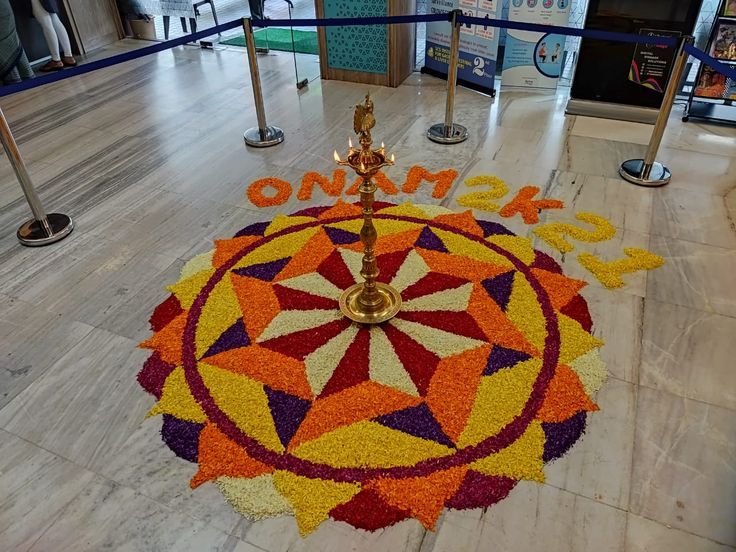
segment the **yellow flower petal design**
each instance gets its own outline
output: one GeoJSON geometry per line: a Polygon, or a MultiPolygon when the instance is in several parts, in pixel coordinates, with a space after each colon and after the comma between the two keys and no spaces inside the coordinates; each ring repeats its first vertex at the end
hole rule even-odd
{"type": "Polygon", "coordinates": [[[241,268],[257,264],[265,263],[292,256],[304,246],[320,229],[317,227],[312,227],[296,232],[287,234],[264,244],[249,253],[233,266],[233,269],[241,268]]]}
{"type": "Polygon", "coordinates": [[[209,348],[213,345],[222,334],[243,316],[238,299],[232,286],[231,280],[227,278],[219,281],[212,290],[203,308],[197,327],[195,340],[196,346],[196,353],[198,358],[205,354],[209,348]]]}
{"type": "Polygon", "coordinates": [[[362,227],[363,223],[362,219],[351,219],[353,220],[342,221],[325,225],[325,228],[336,228],[350,232],[354,233],[359,234],[362,227]]]}
{"type": "MultiPolygon", "coordinates": [[[[384,237],[392,234],[421,229],[423,225],[421,223],[387,219],[375,218],[374,222],[378,235],[384,237]]],[[[336,228],[359,234],[363,225],[362,219],[356,219],[327,224],[327,228],[336,228]]]]}
{"type": "Polygon", "coordinates": [[[604,343],[584,330],[582,326],[575,320],[563,314],[558,314],[558,321],[560,333],[560,363],[569,364],[593,349],[601,347],[604,343]]]}
{"type": "Polygon", "coordinates": [[[175,295],[184,309],[190,309],[195,300],[203,288],[215,272],[217,270],[213,268],[208,270],[196,273],[188,278],[184,279],[173,285],[168,286],[167,289],[175,295]]]}
{"type": "Polygon", "coordinates": [[[499,234],[490,236],[485,240],[498,246],[512,254],[528,266],[535,262],[536,253],[533,247],[531,239],[524,237],[499,234]]]}
{"type": "Polygon", "coordinates": [[[470,258],[484,262],[513,269],[513,264],[505,257],[496,253],[484,245],[459,235],[455,233],[433,228],[433,232],[441,239],[445,246],[451,254],[470,257],[470,258]]]}
{"type": "Polygon", "coordinates": [[[420,230],[424,225],[420,223],[410,222],[398,220],[384,219],[376,218],[374,222],[376,228],[379,236],[386,236],[397,233],[407,232],[413,230],[420,230]]]}
{"type": "Polygon", "coordinates": [[[520,363],[509,369],[503,369],[489,376],[484,376],[481,380],[471,414],[466,427],[459,439],[458,446],[463,447],[476,444],[497,433],[520,414],[528,400],[534,383],[542,366],[542,361],[538,359],[531,359],[520,363]]]}
{"type": "Polygon", "coordinates": [[[541,422],[533,421],[522,435],[514,443],[497,453],[472,463],[469,468],[487,475],[498,476],[504,476],[519,480],[530,480],[542,483],[546,480],[543,470],[543,459],[545,436],[541,422]]]}
{"type": "Polygon", "coordinates": [[[546,321],[536,294],[531,285],[521,273],[516,273],[514,277],[514,284],[506,311],[507,316],[516,327],[521,331],[531,344],[540,351],[544,350],[545,341],[547,334],[546,321]]]}
{"type": "Polygon", "coordinates": [[[290,227],[315,221],[314,217],[296,216],[286,216],[279,213],[273,220],[264,233],[264,236],[268,236],[290,227]]]}
{"type": "Polygon", "coordinates": [[[247,377],[203,363],[199,363],[198,368],[203,380],[216,404],[243,432],[254,438],[265,446],[277,452],[283,452],[284,448],[277,434],[268,403],[268,399],[261,383],[247,377]]]}
{"type": "Polygon", "coordinates": [[[425,204],[421,205],[418,205],[426,214],[432,218],[442,215],[455,214],[455,212],[445,207],[438,205],[432,205],[425,204]]]}
{"type": "Polygon", "coordinates": [[[328,518],[329,512],[335,507],[348,501],[361,490],[360,485],[352,483],[340,483],[319,479],[313,479],[282,471],[276,471],[273,475],[273,481],[276,488],[286,499],[292,505],[300,532],[303,536],[307,535],[328,518]]]}
{"type": "Polygon", "coordinates": [[[169,375],[164,384],[161,397],[154,407],[153,407],[147,416],[152,416],[162,414],[169,414],[175,416],[180,419],[196,423],[204,423],[207,419],[205,414],[192,395],[185,377],[184,369],[181,367],[176,367],[169,375]]]}
{"type": "Polygon", "coordinates": [[[453,454],[453,449],[432,441],[415,437],[403,432],[389,428],[372,421],[361,421],[351,425],[341,427],[303,444],[294,450],[294,456],[319,463],[326,463],[338,467],[376,467],[409,466],[426,459],[453,454]]]}
{"type": "Polygon", "coordinates": [[[419,207],[409,202],[407,202],[402,204],[382,209],[379,214],[382,214],[400,216],[406,216],[414,218],[428,219],[432,218],[432,215],[428,214],[425,209],[419,207]]]}

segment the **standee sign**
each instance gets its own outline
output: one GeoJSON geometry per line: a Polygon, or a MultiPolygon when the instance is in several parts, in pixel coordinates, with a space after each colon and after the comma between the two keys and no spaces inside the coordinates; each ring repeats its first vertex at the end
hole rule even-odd
{"type": "MultiPolygon", "coordinates": [[[[503,85],[554,89],[561,74],[566,37],[562,35],[523,31],[509,29],[507,37],[504,56],[503,85]]],[[[511,0],[509,11],[509,21],[534,23],[558,26],[567,26],[569,19],[571,0],[511,0]]]]}
{"type": "MultiPolygon", "coordinates": [[[[493,95],[497,61],[498,39],[499,29],[489,26],[464,24],[461,28],[458,70],[458,83],[470,88],[493,95]]],[[[425,65],[422,71],[430,74],[447,77],[450,53],[451,24],[447,22],[432,22],[427,24],[427,31],[425,65]]],[[[466,16],[493,19],[497,18],[498,0],[430,0],[429,5],[430,14],[447,13],[455,9],[461,9],[466,16]]]]}

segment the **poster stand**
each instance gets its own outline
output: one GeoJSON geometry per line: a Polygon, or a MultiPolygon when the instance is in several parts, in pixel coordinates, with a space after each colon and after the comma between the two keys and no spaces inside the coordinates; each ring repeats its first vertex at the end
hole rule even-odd
{"type": "MultiPolygon", "coordinates": [[[[460,29],[459,57],[458,61],[457,84],[494,97],[496,93],[495,83],[499,37],[499,29],[489,25],[463,24],[460,29]]],[[[447,80],[448,66],[450,55],[450,41],[451,25],[447,22],[432,22],[427,24],[425,63],[420,72],[447,80]]],[[[499,0],[428,0],[429,14],[446,14],[459,9],[465,16],[492,19],[496,18],[500,7],[499,0]]]]}
{"type": "MultiPolygon", "coordinates": [[[[727,77],[711,67],[701,63],[694,84],[691,89],[682,121],[686,122],[693,118],[732,125],[736,123],[736,81],[727,77]]],[[[736,66],[736,0],[721,0],[710,35],[707,53],[725,63],[736,66]]]]}
{"type": "MultiPolygon", "coordinates": [[[[477,92],[488,95],[491,97],[495,97],[497,92],[497,88],[489,88],[461,78],[457,78],[457,84],[464,87],[477,92]]],[[[447,72],[438,71],[424,66],[420,68],[420,73],[429,75],[440,79],[447,80],[447,72]]]]}

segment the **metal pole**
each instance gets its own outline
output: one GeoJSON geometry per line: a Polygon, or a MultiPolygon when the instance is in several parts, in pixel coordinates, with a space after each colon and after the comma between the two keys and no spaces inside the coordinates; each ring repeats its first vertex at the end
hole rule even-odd
{"type": "Polygon", "coordinates": [[[461,125],[453,123],[454,106],[455,100],[459,56],[460,24],[458,20],[458,15],[462,15],[462,10],[452,10],[451,15],[452,32],[451,39],[450,60],[448,65],[447,94],[445,119],[444,123],[435,124],[427,131],[427,137],[432,141],[444,144],[455,144],[465,141],[469,137],[467,128],[461,125]]]}
{"type": "Polygon", "coordinates": [[[273,146],[281,143],[284,139],[284,134],[283,130],[277,127],[267,125],[261,85],[254,37],[253,32],[252,21],[248,18],[243,18],[243,25],[246,41],[255,105],[258,123],[258,127],[248,129],[244,134],[245,143],[250,146],[263,148],[273,146]]]}
{"type": "Polygon", "coordinates": [[[21,244],[29,246],[44,246],[59,241],[71,233],[74,227],[71,218],[66,215],[55,213],[47,215],[35,190],[4,113],[0,110],[0,137],[4,149],[11,164],[32,212],[34,218],[24,223],[17,231],[17,236],[21,244]]]}
{"type": "MultiPolygon", "coordinates": [[[[300,80],[295,48],[294,35],[294,30],[292,25],[290,28],[292,44],[292,50],[295,69],[296,82],[296,86],[297,90],[300,90],[308,85],[308,79],[306,78],[300,80]]],[[[291,0],[286,0],[288,7],[289,20],[292,21],[292,12],[293,4],[291,0]]]]}
{"type": "Polygon", "coordinates": [[[665,131],[687,62],[689,55],[684,49],[686,45],[692,45],[694,41],[693,36],[683,36],[680,41],[674,66],[666,87],[661,107],[652,134],[646,154],[644,159],[633,159],[625,161],[621,166],[619,172],[622,178],[634,184],[647,187],[656,187],[665,185],[670,182],[672,175],[670,170],[662,164],[655,160],[665,131]]]}

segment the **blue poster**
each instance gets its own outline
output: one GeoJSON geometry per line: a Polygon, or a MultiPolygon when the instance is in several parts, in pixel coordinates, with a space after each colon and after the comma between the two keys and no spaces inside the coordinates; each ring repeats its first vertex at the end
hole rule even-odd
{"type": "MultiPolygon", "coordinates": [[[[554,89],[561,74],[564,54],[566,37],[562,35],[513,30],[510,29],[507,34],[502,81],[504,86],[518,86],[554,89]]],[[[564,26],[568,24],[571,1],[567,0],[513,0],[509,9],[509,20],[512,21],[564,26]]]]}
{"type": "MultiPolygon", "coordinates": [[[[499,29],[490,26],[465,24],[461,27],[458,72],[458,82],[489,94],[495,94],[494,85],[496,71],[499,29]]],[[[447,75],[450,55],[451,24],[447,22],[433,22],[427,24],[425,67],[435,73],[447,75]]],[[[467,16],[495,19],[499,0],[430,0],[429,9],[432,14],[447,13],[455,9],[461,9],[467,16]]]]}

